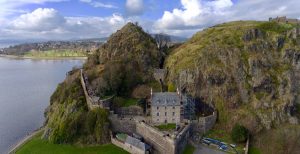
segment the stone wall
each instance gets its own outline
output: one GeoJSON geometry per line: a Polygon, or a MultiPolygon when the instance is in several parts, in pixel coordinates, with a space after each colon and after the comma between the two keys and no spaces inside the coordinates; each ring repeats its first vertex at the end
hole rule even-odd
{"type": "Polygon", "coordinates": [[[164,106],[166,107],[160,106],[153,106],[155,105],[151,106],[151,111],[152,123],[159,124],[166,123],[180,123],[181,119],[181,106],[164,106]],[[168,115],[165,115],[166,114],[168,115]]]}
{"type": "Polygon", "coordinates": [[[94,109],[95,108],[99,107],[99,105],[94,105],[93,100],[88,94],[88,93],[84,79],[82,71],[82,70],[81,68],[81,72],[80,75],[81,73],[80,78],[82,87],[84,91],[85,96],[87,104],[90,110],[94,109]]]}
{"type": "Polygon", "coordinates": [[[122,107],[115,110],[116,114],[123,115],[139,116],[140,116],[144,115],[143,108],[139,106],[132,106],[128,107],[122,107]]]}
{"type": "Polygon", "coordinates": [[[155,153],[166,154],[174,154],[176,153],[175,148],[175,142],[168,136],[156,129],[148,125],[143,122],[137,122],[136,129],[138,134],[142,136],[146,142],[148,144],[152,146],[154,150],[153,152],[155,153]]]}
{"type": "Polygon", "coordinates": [[[154,69],[153,76],[158,82],[162,81],[162,83],[165,79],[167,71],[164,69],[154,69]]]}
{"type": "Polygon", "coordinates": [[[97,108],[104,108],[109,110],[110,108],[111,100],[112,100],[114,96],[110,96],[112,97],[106,99],[100,100],[100,98],[93,96],[95,97],[91,97],[88,92],[83,73],[83,71],[81,68],[80,78],[82,87],[84,91],[85,96],[87,104],[90,110],[97,108]]]}
{"type": "Polygon", "coordinates": [[[185,148],[186,144],[187,145],[189,137],[190,137],[191,125],[190,123],[189,125],[185,126],[186,127],[182,130],[180,132],[177,136],[175,140],[175,146],[176,144],[175,148],[176,154],[178,154],[182,153],[185,148]]]}
{"type": "Polygon", "coordinates": [[[167,154],[177,154],[182,153],[187,143],[190,136],[191,125],[189,124],[185,126],[182,130],[179,130],[179,132],[175,137],[171,137],[155,128],[146,124],[147,123],[141,122],[137,122],[136,127],[137,133],[143,137],[146,142],[154,148],[154,153],[167,154]]]}
{"type": "Polygon", "coordinates": [[[217,113],[215,110],[212,115],[205,117],[200,117],[196,120],[193,120],[192,123],[192,132],[195,133],[201,133],[201,134],[205,133],[211,129],[214,125],[216,121],[217,117],[217,113]]]}
{"type": "Polygon", "coordinates": [[[131,146],[128,144],[122,142],[115,138],[114,139],[111,135],[111,142],[115,145],[123,149],[132,154],[145,154],[145,152],[140,149],[137,148],[133,146],[131,146]]]}
{"type": "Polygon", "coordinates": [[[112,131],[115,132],[120,132],[130,134],[136,133],[136,123],[134,118],[126,117],[127,118],[118,117],[118,115],[116,114],[110,114],[109,117],[110,122],[112,131]]]}

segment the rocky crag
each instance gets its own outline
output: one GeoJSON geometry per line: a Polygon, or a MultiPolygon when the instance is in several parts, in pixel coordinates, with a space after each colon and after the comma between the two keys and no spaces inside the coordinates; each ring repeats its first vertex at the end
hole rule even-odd
{"type": "MultiPolygon", "coordinates": [[[[219,111],[218,122],[218,128],[225,129],[228,133],[232,128],[234,123],[240,123],[247,127],[253,135],[272,129],[281,128],[282,126],[292,124],[298,129],[300,106],[300,88],[300,38],[299,27],[296,25],[284,24],[273,22],[239,21],[214,26],[197,33],[188,41],[173,51],[166,60],[165,67],[168,68],[168,81],[180,85],[182,89],[196,96],[201,98],[206,102],[211,104],[219,111]]],[[[300,137],[298,132],[296,138],[300,137]]],[[[296,139],[297,145],[300,145],[296,139]]]]}
{"type": "MultiPolygon", "coordinates": [[[[161,53],[157,49],[155,40],[148,34],[143,31],[141,27],[132,23],[127,23],[122,29],[111,35],[107,42],[91,55],[89,57],[87,61],[84,65],[83,70],[86,74],[91,90],[96,92],[96,95],[102,98],[109,96],[116,96],[113,106],[122,106],[123,101],[118,101],[120,97],[126,98],[131,97],[133,91],[139,91],[134,94],[138,97],[145,97],[138,94],[144,90],[148,90],[141,95],[148,95],[151,89],[146,84],[152,82],[152,70],[159,67],[161,57],[161,53]]],[[[110,142],[109,132],[110,128],[108,117],[108,111],[104,109],[95,109],[89,110],[84,96],[84,92],[80,84],[80,70],[76,69],[69,72],[64,82],[59,85],[54,93],[51,97],[50,104],[45,113],[46,120],[45,125],[46,130],[43,137],[54,143],[68,143],[84,145],[87,144],[102,144],[110,142]]]]}
{"type": "MultiPolygon", "coordinates": [[[[261,148],[263,153],[284,153],[289,150],[291,154],[299,151],[300,143],[299,123],[300,113],[299,97],[300,87],[300,39],[299,26],[272,22],[239,21],[217,25],[199,32],[184,44],[170,48],[166,52],[158,50],[155,40],[140,27],[135,24],[129,23],[110,37],[107,42],[89,57],[83,68],[84,72],[87,76],[92,90],[102,99],[112,95],[117,96],[113,103],[114,107],[122,106],[123,100],[118,98],[146,98],[150,93],[150,88],[160,91],[162,89],[158,83],[153,77],[153,71],[161,67],[162,61],[167,74],[164,83],[174,88],[179,87],[183,91],[188,93],[215,107],[218,112],[218,120],[214,129],[221,129],[229,133],[236,122],[248,128],[253,136],[252,145],[261,148]]],[[[108,113],[103,110],[88,111],[79,80],[79,70],[74,70],[58,88],[51,98],[51,103],[45,114],[47,120],[45,124],[47,130],[44,136],[56,143],[100,144],[108,142],[109,122],[107,118],[108,113]]]]}

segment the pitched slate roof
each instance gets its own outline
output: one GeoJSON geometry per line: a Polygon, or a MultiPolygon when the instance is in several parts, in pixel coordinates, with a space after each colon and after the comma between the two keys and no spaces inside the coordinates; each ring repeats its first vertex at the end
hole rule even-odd
{"type": "Polygon", "coordinates": [[[150,146],[141,141],[140,140],[130,136],[129,135],[126,139],[125,143],[127,143],[140,149],[144,151],[148,151],[146,150],[150,149],[150,146]]]}
{"type": "Polygon", "coordinates": [[[175,92],[159,92],[157,93],[153,93],[152,96],[151,102],[153,106],[176,106],[180,105],[180,96],[175,92]]]}

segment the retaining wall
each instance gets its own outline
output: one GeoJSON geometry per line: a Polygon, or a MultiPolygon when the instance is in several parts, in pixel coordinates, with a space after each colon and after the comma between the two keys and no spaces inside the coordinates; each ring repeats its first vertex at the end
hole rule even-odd
{"type": "Polygon", "coordinates": [[[191,124],[190,124],[186,126],[185,127],[177,136],[175,140],[175,153],[178,154],[182,153],[185,148],[186,144],[187,145],[189,137],[190,137],[191,129],[191,124]]]}
{"type": "Polygon", "coordinates": [[[84,91],[85,96],[87,104],[90,110],[97,108],[104,108],[109,110],[110,108],[111,101],[113,98],[113,96],[109,98],[101,100],[96,100],[91,97],[88,92],[83,73],[83,71],[81,68],[80,72],[81,70],[80,75],[81,73],[80,78],[82,87],[84,91]]]}
{"type": "Polygon", "coordinates": [[[148,144],[152,146],[154,150],[153,152],[155,153],[166,154],[175,154],[175,145],[174,141],[163,133],[148,125],[143,122],[137,122],[136,129],[138,134],[142,136],[146,142],[148,144]]]}
{"type": "Polygon", "coordinates": [[[139,116],[140,116],[144,115],[143,110],[143,108],[139,106],[131,106],[129,107],[123,107],[116,109],[116,114],[123,115],[139,116]]]}
{"type": "Polygon", "coordinates": [[[134,118],[122,118],[117,116],[119,115],[115,114],[110,114],[109,118],[111,126],[112,131],[115,132],[120,132],[130,134],[136,133],[136,123],[134,118]]]}
{"type": "Polygon", "coordinates": [[[217,119],[217,113],[215,110],[212,115],[205,117],[200,117],[196,120],[193,120],[192,123],[192,132],[196,133],[200,133],[203,134],[210,130],[214,126],[217,119]]]}
{"type": "Polygon", "coordinates": [[[132,154],[145,154],[145,152],[140,149],[137,148],[133,146],[128,145],[130,144],[124,143],[120,141],[115,138],[111,137],[111,142],[115,145],[127,151],[132,154]]]}

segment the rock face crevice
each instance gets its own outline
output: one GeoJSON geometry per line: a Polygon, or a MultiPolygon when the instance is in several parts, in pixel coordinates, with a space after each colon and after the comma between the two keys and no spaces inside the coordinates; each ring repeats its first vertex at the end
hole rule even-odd
{"type": "Polygon", "coordinates": [[[295,115],[299,112],[296,107],[299,102],[299,61],[300,47],[297,43],[300,39],[295,29],[285,29],[276,23],[260,22],[234,22],[216,26],[197,33],[187,42],[175,50],[166,60],[166,68],[169,68],[167,77],[169,81],[179,84],[190,93],[197,97],[204,98],[204,102],[211,102],[218,109],[221,116],[225,117],[221,123],[225,123],[229,121],[233,123],[243,123],[253,132],[258,132],[264,128],[270,129],[283,123],[298,123],[298,119],[295,115]],[[242,118],[246,116],[250,118],[242,118]]]}

